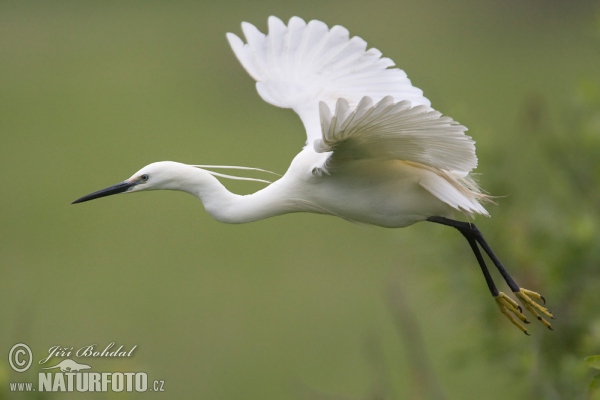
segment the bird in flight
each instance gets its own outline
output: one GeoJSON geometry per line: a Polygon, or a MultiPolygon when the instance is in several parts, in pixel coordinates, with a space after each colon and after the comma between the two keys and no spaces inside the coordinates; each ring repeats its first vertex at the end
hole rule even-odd
{"type": "Polygon", "coordinates": [[[489,215],[481,203],[491,198],[482,192],[469,174],[477,165],[474,142],[465,132],[466,128],[450,118],[433,109],[421,90],[413,86],[403,70],[394,67],[394,62],[366,44],[360,37],[350,37],[348,30],[340,26],[329,27],[317,19],[307,22],[297,17],[291,18],[287,26],[277,17],[269,17],[266,36],[250,23],[241,23],[246,42],[229,32],[227,38],[237,58],[256,83],[256,89],[263,100],[278,107],[290,108],[298,114],[306,130],[306,145],[294,159],[284,175],[261,190],[249,195],[239,195],[229,192],[216,177],[256,180],[212,171],[219,168],[258,170],[246,167],[191,165],[168,161],[150,163],[125,181],[75,200],[79,203],[115,194],[164,189],[184,191],[199,198],[210,215],[219,221],[227,223],[245,223],[292,212],[309,212],[337,216],[346,220],[393,228],[402,228],[424,220],[455,228],[466,238],[480,266],[489,289],[501,311],[515,325],[528,335],[523,323],[529,322],[517,302],[497,288],[486,265],[480,247],[487,254],[521,304],[548,328],[553,329],[545,317],[554,318],[542,304],[546,300],[537,293],[518,286],[501,263],[474,224],[452,219],[454,214],[462,214],[467,220],[478,214],[489,215]]]}

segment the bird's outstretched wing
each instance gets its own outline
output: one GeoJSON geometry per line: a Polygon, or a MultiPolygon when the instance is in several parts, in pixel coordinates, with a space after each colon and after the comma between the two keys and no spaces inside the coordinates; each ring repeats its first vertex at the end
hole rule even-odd
{"type": "Polygon", "coordinates": [[[407,101],[396,102],[390,95],[375,104],[371,97],[363,97],[356,107],[351,107],[345,99],[338,99],[333,115],[326,103],[320,102],[320,112],[322,131],[322,138],[314,142],[314,148],[318,153],[333,152],[327,161],[325,168],[332,167],[337,163],[355,159],[395,159],[415,162],[446,171],[455,171],[465,175],[477,165],[474,142],[470,137],[464,134],[467,129],[452,119],[424,105],[415,105],[407,101]]]}
{"type": "Polygon", "coordinates": [[[264,100],[276,106],[293,109],[301,118],[307,132],[307,144],[311,146],[314,141],[322,138],[319,110],[319,102],[323,102],[330,108],[334,108],[338,99],[343,99],[352,107],[356,107],[364,95],[376,102],[389,95],[397,102],[407,99],[413,106],[422,105],[429,109],[430,102],[423,95],[421,90],[413,86],[403,71],[397,68],[388,68],[396,65],[388,58],[382,58],[380,51],[372,48],[368,50],[366,42],[357,36],[350,38],[348,30],[340,26],[335,26],[330,29],[321,21],[313,20],[308,23],[297,17],[292,17],[287,26],[278,18],[271,16],[268,20],[269,32],[266,36],[250,23],[242,23],[242,29],[247,41],[246,45],[236,34],[228,33],[227,37],[236,56],[247,71],[257,82],[257,90],[264,100]]]}

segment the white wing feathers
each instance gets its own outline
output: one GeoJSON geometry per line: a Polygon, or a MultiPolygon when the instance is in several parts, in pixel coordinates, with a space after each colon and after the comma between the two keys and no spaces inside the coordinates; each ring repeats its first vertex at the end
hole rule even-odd
{"type": "Polygon", "coordinates": [[[338,99],[334,115],[324,102],[320,102],[320,113],[323,136],[314,142],[314,150],[320,153],[334,151],[328,163],[334,163],[335,160],[372,158],[405,160],[419,163],[443,170],[467,173],[477,166],[474,141],[464,133],[467,129],[450,118],[424,105],[414,106],[408,101],[395,102],[390,95],[374,105],[370,97],[364,97],[353,110],[345,99],[338,99]]]}
{"type": "Polygon", "coordinates": [[[366,49],[367,43],[359,37],[350,38],[348,30],[340,26],[335,26],[330,29],[323,22],[314,20],[307,23],[299,17],[291,18],[287,27],[279,18],[270,17],[268,21],[269,32],[266,36],[250,23],[243,23],[242,28],[248,44],[234,34],[228,32],[227,37],[236,56],[247,71],[257,82],[257,89],[261,97],[270,104],[285,108],[292,108],[301,118],[307,131],[308,145],[322,136],[319,118],[319,101],[334,109],[338,99],[343,99],[354,108],[365,95],[376,101],[390,95],[396,101],[408,100],[414,105],[430,105],[421,90],[412,86],[404,71],[395,68],[392,60],[381,57],[381,52],[375,49],[366,49]]]}
{"type": "Polygon", "coordinates": [[[307,23],[299,17],[292,17],[287,26],[277,17],[268,17],[269,32],[267,36],[249,23],[242,23],[246,44],[236,35],[228,32],[227,37],[235,54],[248,73],[255,79],[258,92],[265,101],[276,106],[293,109],[300,117],[307,131],[307,146],[313,147],[319,153],[334,152],[326,163],[331,166],[336,160],[363,158],[397,159],[415,162],[446,171],[454,171],[463,177],[477,165],[474,142],[464,134],[467,128],[431,109],[429,100],[424,97],[421,90],[413,86],[403,71],[395,67],[392,60],[383,57],[377,49],[367,49],[367,43],[359,37],[350,38],[348,30],[340,26],[329,28],[322,22],[314,20],[307,23]]]}

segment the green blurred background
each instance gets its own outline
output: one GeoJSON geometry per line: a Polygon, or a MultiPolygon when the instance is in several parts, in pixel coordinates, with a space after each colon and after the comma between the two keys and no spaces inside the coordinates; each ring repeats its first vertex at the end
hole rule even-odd
{"type": "MultiPolygon", "coordinates": [[[[351,1],[74,1],[31,2],[1,0],[0,5],[0,167],[2,179],[0,221],[0,399],[142,398],[197,399],[424,399],[586,398],[592,375],[583,358],[600,352],[600,215],[600,7],[592,1],[351,1]],[[171,160],[190,163],[256,166],[283,173],[304,142],[303,126],[293,112],[272,107],[262,101],[225,40],[225,32],[241,33],[240,21],[249,21],[264,31],[269,14],[287,20],[294,15],[342,25],[394,60],[440,111],[468,126],[478,145],[478,181],[491,195],[504,196],[488,207],[493,218],[477,218],[478,225],[521,286],[542,292],[556,316],[554,333],[533,322],[527,338],[498,312],[467,243],[456,231],[427,223],[399,231],[358,225],[334,218],[304,214],[289,215],[246,225],[223,225],[212,220],[194,197],[173,191],[117,196],[75,206],[69,204],[75,198],[120,181],[152,161],[171,160]],[[37,381],[38,365],[22,375],[10,370],[6,357],[12,344],[26,342],[39,361],[51,347],[114,343],[138,347],[132,359],[88,359],[95,371],[143,371],[165,382],[165,393],[36,394],[28,396],[8,392],[9,382],[37,381]]],[[[233,192],[248,193],[263,187],[259,184],[225,181],[233,192]]]]}

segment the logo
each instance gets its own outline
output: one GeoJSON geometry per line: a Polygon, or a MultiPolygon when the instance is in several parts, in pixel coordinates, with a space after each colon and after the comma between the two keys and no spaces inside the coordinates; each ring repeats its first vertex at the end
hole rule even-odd
{"type": "Polygon", "coordinates": [[[32,363],[33,355],[31,349],[27,345],[22,343],[18,343],[13,346],[10,350],[8,359],[10,365],[13,370],[20,373],[25,371],[29,369],[32,363]]]}
{"type": "MultiPolygon", "coordinates": [[[[96,372],[89,363],[88,359],[132,357],[138,345],[128,348],[123,345],[117,347],[114,341],[104,347],[100,347],[96,344],[88,345],[79,348],[58,346],[49,347],[48,355],[38,361],[39,369],[37,387],[34,382],[9,382],[10,392],[124,392],[164,392],[164,380],[157,380],[149,381],[147,373],[140,371],[96,372]],[[55,357],[65,358],[60,361],[48,362],[55,357]]],[[[14,371],[21,373],[31,368],[34,357],[30,347],[23,343],[17,343],[10,349],[8,358],[9,364],[14,371]]]]}
{"type": "Polygon", "coordinates": [[[60,371],[65,372],[78,372],[82,370],[88,369],[92,368],[89,365],[81,364],[69,359],[65,359],[55,366],[44,368],[41,369],[49,369],[60,368],[60,371]]]}

